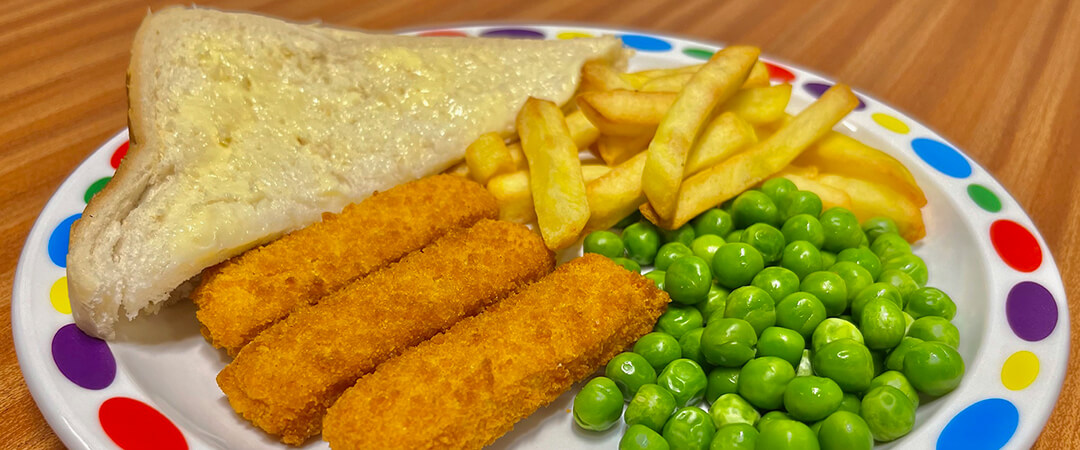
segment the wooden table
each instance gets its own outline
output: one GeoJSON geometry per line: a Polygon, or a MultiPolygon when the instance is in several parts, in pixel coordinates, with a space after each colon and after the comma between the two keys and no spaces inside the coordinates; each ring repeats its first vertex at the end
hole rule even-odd
{"type": "MultiPolygon", "coordinates": [[[[622,26],[760,46],[765,53],[835,77],[906,112],[940,132],[991,171],[1030,213],[1056,257],[1072,300],[1080,296],[1080,219],[1080,1],[853,1],[847,2],[590,0],[471,2],[454,3],[428,0],[369,1],[319,0],[227,0],[210,2],[215,7],[258,11],[299,20],[321,19],[328,23],[384,30],[428,24],[483,20],[579,21],[622,26]]],[[[0,224],[0,335],[10,336],[10,294],[17,258],[34,220],[61,181],[100,143],[126,125],[125,73],[131,39],[147,8],[159,8],[167,2],[130,0],[41,0],[34,2],[9,2],[0,15],[0,224]]],[[[10,339],[0,341],[0,441],[12,448],[57,448],[62,446],[34,404],[22,379],[10,339]]],[[[1066,379],[1063,395],[1037,447],[1041,448],[1080,447],[1080,376],[1066,379]]],[[[1071,319],[1074,326],[1070,375],[1080,372],[1076,327],[1080,322],[1080,305],[1073,305],[1071,319]]]]}

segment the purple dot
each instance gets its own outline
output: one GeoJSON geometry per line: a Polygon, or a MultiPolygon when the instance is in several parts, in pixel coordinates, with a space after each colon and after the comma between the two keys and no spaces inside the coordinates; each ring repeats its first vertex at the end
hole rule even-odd
{"type": "Polygon", "coordinates": [[[1049,336],[1054,330],[1058,320],[1058,312],[1056,303],[1050,292],[1044,287],[1037,283],[1026,281],[1018,284],[1011,289],[1007,297],[1006,306],[1006,314],[1008,322],[1015,334],[1022,339],[1033,342],[1042,340],[1049,336]]]}
{"type": "Polygon", "coordinates": [[[105,341],[91,337],[85,334],[73,324],[68,324],[58,330],[55,334],[52,341],[52,352],[53,358],[58,368],[63,375],[75,384],[87,389],[98,390],[106,388],[113,382],[116,372],[116,365],[114,357],[105,341]]]}
{"type": "MultiPolygon", "coordinates": [[[[815,97],[819,97],[832,86],[831,84],[817,83],[813,82],[809,82],[804,84],[803,86],[806,91],[815,97]]],[[[857,96],[855,97],[859,100],[859,104],[854,110],[863,110],[866,106],[863,100],[857,96]]]]}
{"type": "Polygon", "coordinates": [[[511,28],[502,28],[498,29],[493,29],[485,31],[480,35],[483,37],[501,38],[522,39],[544,39],[545,35],[539,31],[529,29],[511,28]]]}

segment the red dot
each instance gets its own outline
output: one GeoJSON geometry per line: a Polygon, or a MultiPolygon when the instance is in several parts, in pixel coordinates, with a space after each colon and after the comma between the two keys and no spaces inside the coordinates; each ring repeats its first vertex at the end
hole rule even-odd
{"type": "Polygon", "coordinates": [[[764,63],[768,70],[771,81],[772,80],[789,83],[795,80],[795,75],[790,71],[780,66],[765,62],[764,63]]]}
{"type": "Polygon", "coordinates": [[[99,420],[103,429],[116,445],[125,450],[157,449],[161,450],[188,449],[188,444],[179,429],[167,418],[155,409],[140,401],[124,397],[114,397],[103,402],[99,409],[99,420]]]}
{"type": "Polygon", "coordinates": [[[1039,268],[1042,262],[1042,252],[1038,242],[1031,232],[1022,226],[1010,220],[998,220],[991,225],[990,232],[991,241],[1002,260],[1011,267],[1022,272],[1031,272],[1039,268]]]}
{"type": "Polygon", "coordinates": [[[116,170],[119,166],[121,161],[125,156],[128,151],[129,147],[129,141],[125,141],[124,143],[119,146],[113,154],[110,161],[112,167],[116,170]]]}
{"type": "Polygon", "coordinates": [[[460,31],[450,30],[437,30],[424,32],[418,34],[419,36],[434,37],[467,37],[466,33],[460,31]]]}

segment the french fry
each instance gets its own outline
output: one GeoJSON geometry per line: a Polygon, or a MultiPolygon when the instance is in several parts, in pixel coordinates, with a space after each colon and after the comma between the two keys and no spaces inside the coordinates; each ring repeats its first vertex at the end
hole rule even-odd
{"type": "Polygon", "coordinates": [[[789,166],[785,170],[775,175],[784,177],[793,182],[798,189],[811,192],[817,195],[821,199],[824,209],[828,209],[834,207],[843,207],[850,210],[852,206],[852,201],[850,195],[844,191],[822,183],[817,180],[818,173],[816,167],[810,174],[808,170],[791,171],[795,166],[789,166]]]}
{"type": "Polygon", "coordinates": [[[491,132],[482,135],[466,148],[465,161],[469,169],[469,174],[472,179],[484,185],[492,176],[514,171],[516,166],[511,154],[498,133],[491,132]]]}
{"type": "Polygon", "coordinates": [[[653,69],[636,72],[620,74],[620,77],[634,89],[640,89],[649,82],[656,79],[676,75],[691,75],[697,72],[704,64],[693,65],[673,68],[661,69],[653,69]]]}
{"type": "Polygon", "coordinates": [[[465,177],[469,177],[469,169],[465,161],[462,161],[458,163],[445,170],[444,173],[457,176],[465,177]]]}
{"type": "Polygon", "coordinates": [[[604,134],[616,136],[639,136],[655,129],[677,98],[677,94],[665,92],[644,92],[624,90],[586,92],[578,96],[577,101],[580,110],[588,120],[604,134]]]}
{"type": "Polygon", "coordinates": [[[903,195],[918,207],[924,206],[927,201],[925,195],[905,166],[893,157],[844,134],[835,131],[829,133],[796,159],[796,163],[802,165],[816,165],[824,172],[856,178],[881,184],[903,195]]]}
{"type": "Polygon", "coordinates": [[[589,206],[592,213],[586,226],[586,230],[597,230],[610,228],[645,202],[645,197],[641,187],[646,157],[646,153],[640,153],[635,156],[613,168],[607,174],[588,183],[586,187],[589,206]]]}
{"type": "Polygon", "coordinates": [[[587,148],[593,144],[599,136],[600,132],[579,109],[578,110],[566,115],[566,122],[570,135],[576,146],[580,149],[587,148]]]}
{"type": "Polygon", "coordinates": [[[749,123],[730,112],[725,112],[714,119],[706,126],[688,156],[685,170],[686,176],[692,175],[708,167],[717,164],[758,141],[754,128],[749,123]]]}
{"type": "Polygon", "coordinates": [[[686,161],[694,140],[704,123],[716,106],[731,97],[745,81],[760,52],[758,48],[742,46],[730,46],[716,53],[694,76],[682,91],[659,125],[655,136],[648,149],[643,178],[643,190],[658,215],[668,220],[675,217],[686,161]]]}
{"type": "Polygon", "coordinates": [[[649,80],[643,84],[639,91],[643,92],[680,92],[694,75],[691,73],[682,73],[678,74],[669,75],[649,80]]]}
{"type": "Polygon", "coordinates": [[[770,76],[767,68],[762,61],[757,61],[754,65],[749,75],[743,85],[743,88],[760,87],[766,87],[770,85],[770,76]]]}
{"type": "Polygon", "coordinates": [[[582,81],[580,89],[583,92],[593,91],[597,90],[602,91],[606,91],[618,89],[633,89],[633,86],[622,78],[620,76],[610,64],[600,61],[588,61],[582,67],[582,81]]]}
{"type": "Polygon", "coordinates": [[[617,165],[627,160],[646,149],[653,136],[653,132],[640,135],[628,137],[624,136],[601,136],[597,142],[597,151],[598,155],[607,165],[612,166],[617,165]]]}
{"type": "MultiPolygon", "coordinates": [[[[637,90],[660,92],[678,92],[700,68],[701,64],[670,69],[656,69],[637,72],[620,74],[621,77],[637,90]]],[[[767,67],[759,60],[754,65],[742,88],[770,86],[770,79],[767,67]]]]}
{"type": "MultiPolygon", "coordinates": [[[[497,175],[489,180],[487,188],[496,199],[499,206],[499,219],[519,223],[526,223],[533,222],[536,218],[532,195],[530,188],[530,179],[527,170],[519,170],[512,173],[497,175]]],[[[593,164],[581,165],[582,179],[587,183],[610,172],[611,168],[603,165],[593,164]]]]}
{"type": "Polygon", "coordinates": [[[528,163],[524,153],[522,150],[520,142],[516,142],[506,146],[515,164],[516,169],[523,170],[528,168],[528,163]]]}
{"type": "Polygon", "coordinates": [[[776,122],[785,116],[785,109],[790,99],[792,88],[791,84],[782,84],[773,86],[748,88],[740,90],[721,106],[721,110],[733,112],[751,124],[760,125],[776,122]]]}
{"type": "Polygon", "coordinates": [[[528,161],[530,185],[539,228],[546,244],[552,250],[562,249],[574,243],[587,222],[590,214],[578,151],[571,137],[562,112],[557,105],[549,101],[531,98],[524,105],[517,118],[516,123],[523,150],[528,161]]]}
{"type": "MultiPolygon", "coordinates": [[[[683,182],[671,216],[659,215],[654,204],[643,204],[640,209],[644,216],[657,225],[669,229],[678,228],[700,213],[738,194],[780,171],[794,160],[799,154],[824,135],[847,114],[858,105],[858,100],[846,84],[836,84],[779,130],[750,148],[688,178],[683,182]]],[[[647,196],[650,177],[647,171],[644,178],[647,196]]]]}
{"type": "Polygon", "coordinates": [[[893,219],[897,225],[901,236],[910,242],[915,242],[924,237],[926,233],[920,208],[908,198],[885,185],[857,178],[827,173],[823,173],[817,178],[820,183],[845,192],[850,196],[851,202],[850,209],[861,222],[874,216],[884,216],[893,219]]]}

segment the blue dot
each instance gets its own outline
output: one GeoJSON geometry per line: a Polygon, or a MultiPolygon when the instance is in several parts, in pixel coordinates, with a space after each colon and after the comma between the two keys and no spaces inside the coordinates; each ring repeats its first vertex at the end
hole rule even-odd
{"type": "Polygon", "coordinates": [[[940,450],[967,449],[995,449],[1002,448],[1011,438],[1017,429],[1019,418],[1019,413],[1016,407],[1009,401],[998,398],[992,398],[977,402],[969,406],[952,418],[942,431],[938,438],[936,448],[940,450]]]}
{"type": "Polygon", "coordinates": [[[66,258],[68,251],[70,232],[73,222],[81,217],[81,213],[70,216],[62,221],[53,231],[50,237],[47,245],[49,257],[53,263],[62,268],[66,267],[66,258]]]}
{"type": "Polygon", "coordinates": [[[928,164],[944,174],[956,178],[966,178],[972,174],[972,169],[970,164],[963,155],[955,149],[941,142],[926,138],[916,138],[911,142],[912,147],[917,155],[928,164]]]}
{"type": "Polygon", "coordinates": [[[654,37],[642,35],[624,34],[621,38],[625,46],[639,50],[646,51],[668,51],[672,49],[672,45],[666,41],[654,37]]]}

